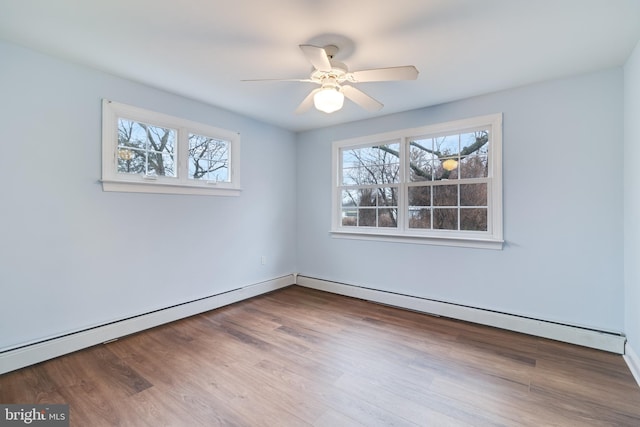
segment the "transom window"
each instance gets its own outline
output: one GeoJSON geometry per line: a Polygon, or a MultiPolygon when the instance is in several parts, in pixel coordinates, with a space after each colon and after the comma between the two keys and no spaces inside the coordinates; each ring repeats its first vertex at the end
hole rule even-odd
{"type": "Polygon", "coordinates": [[[334,235],[344,237],[401,239],[415,242],[498,248],[502,247],[501,114],[465,120],[336,142],[333,146],[334,186],[333,219],[332,231],[334,235]]]}
{"type": "Polygon", "coordinates": [[[239,134],[194,122],[110,101],[103,100],[103,190],[108,191],[120,191],[226,195],[239,195],[239,134]]]}

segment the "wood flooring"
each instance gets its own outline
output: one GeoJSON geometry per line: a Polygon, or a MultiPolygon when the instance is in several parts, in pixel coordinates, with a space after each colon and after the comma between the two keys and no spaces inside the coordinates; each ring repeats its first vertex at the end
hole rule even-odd
{"type": "Polygon", "coordinates": [[[640,426],[640,390],[621,356],[544,339],[448,319],[434,317],[305,288],[294,286],[100,345],[0,376],[0,403],[69,403],[71,426],[332,426],[640,426]]]}

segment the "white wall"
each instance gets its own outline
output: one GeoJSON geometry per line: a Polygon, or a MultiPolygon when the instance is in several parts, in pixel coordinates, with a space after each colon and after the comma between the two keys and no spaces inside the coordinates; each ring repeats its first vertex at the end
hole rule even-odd
{"type": "Polygon", "coordinates": [[[297,158],[299,171],[297,192],[298,232],[298,272],[303,275],[403,294],[604,330],[623,331],[623,97],[623,74],[620,68],[535,85],[375,119],[299,134],[297,158]],[[330,237],[331,175],[331,143],[335,140],[487,114],[504,112],[504,232],[506,243],[503,251],[340,239],[330,237]]]}
{"type": "Polygon", "coordinates": [[[625,329],[629,345],[636,355],[640,355],[640,201],[640,169],[637,162],[640,157],[640,41],[626,64],[624,70],[624,138],[625,142],[624,149],[625,160],[624,189],[625,205],[624,203],[625,229],[624,248],[625,252],[624,263],[625,305],[625,329]]]}
{"type": "Polygon", "coordinates": [[[0,182],[0,350],[184,302],[292,273],[295,269],[295,211],[290,208],[295,201],[295,134],[235,114],[5,43],[0,43],[0,182]],[[101,190],[101,102],[102,97],[240,132],[242,140],[242,196],[224,197],[110,193],[101,190]],[[267,255],[267,265],[261,265],[260,255],[267,255]]]}

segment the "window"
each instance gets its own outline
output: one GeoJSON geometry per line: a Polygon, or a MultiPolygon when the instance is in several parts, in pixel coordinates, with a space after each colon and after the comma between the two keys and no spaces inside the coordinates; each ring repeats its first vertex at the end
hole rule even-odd
{"type": "Polygon", "coordinates": [[[182,194],[239,195],[240,190],[239,181],[239,149],[240,139],[237,133],[103,99],[103,160],[102,181],[104,191],[144,192],[182,194]]]}
{"type": "Polygon", "coordinates": [[[384,134],[333,142],[333,180],[332,232],[338,237],[384,239],[425,243],[501,249],[502,245],[502,195],[501,172],[502,114],[486,116],[384,134]]]}

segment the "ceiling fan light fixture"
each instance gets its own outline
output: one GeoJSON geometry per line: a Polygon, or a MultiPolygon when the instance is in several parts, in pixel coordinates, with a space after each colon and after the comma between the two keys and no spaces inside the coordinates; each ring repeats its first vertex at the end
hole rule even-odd
{"type": "Polygon", "coordinates": [[[344,95],[340,92],[339,87],[326,87],[316,92],[313,98],[315,108],[323,112],[327,113],[331,113],[339,110],[343,107],[344,99],[344,95]]]}

